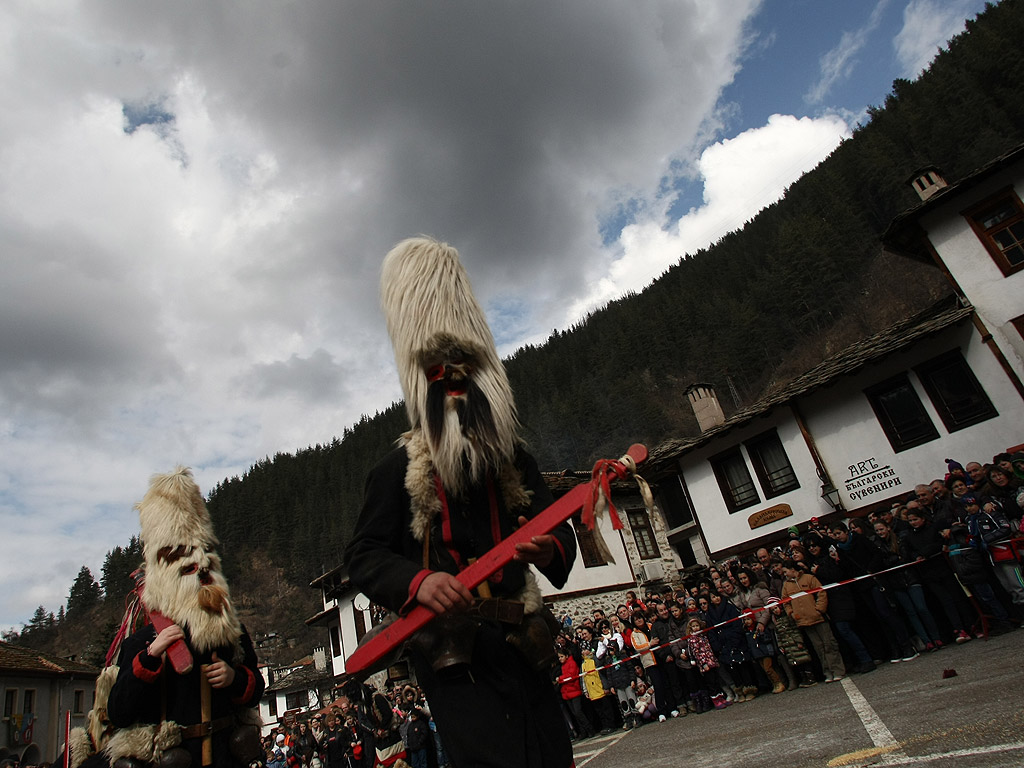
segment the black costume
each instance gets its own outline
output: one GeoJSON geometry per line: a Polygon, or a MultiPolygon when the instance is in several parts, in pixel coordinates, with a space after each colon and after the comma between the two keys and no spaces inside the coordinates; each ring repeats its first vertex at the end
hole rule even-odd
{"type": "MultiPolygon", "coordinates": [[[[510,509],[500,481],[492,477],[467,489],[461,498],[448,498],[439,481],[434,483],[441,509],[429,523],[428,565],[424,567],[424,546],[410,531],[415,506],[407,486],[409,459],[405,446],[392,452],[369,474],[363,508],[346,556],[352,581],[372,600],[402,615],[413,607],[418,586],[431,571],[459,572],[473,558],[483,554],[515,530],[518,514],[530,519],[553,502],[532,457],[520,449],[514,461],[519,481],[529,494],[528,507],[510,509]]],[[[506,640],[507,626],[479,618],[470,661],[437,671],[419,650],[412,653],[418,681],[423,688],[449,756],[455,766],[549,766],[564,768],[572,764],[572,750],[556,696],[548,677],[506,640]]],[[[557,587],[564,585],[576,555],[575,535],[569,523],[564,523],[552,532],[558,545],[551,563],[540,571],[557,587]]],[[[513,561],[494,574],[488,582],[493,597],[515,598],[530,589],[533,578],[527,578],[528,566],[513,561]]]]}
{"type": "MultiPolygon", "coordinates": [[[[185,728],[201,722],[200,680],[202,664],[212,663],[212,653],[199,654],[189,645],[193,658],[193,668],[187,675],[178,675],[168,659],[151,657],[147,650],[157,635],[153,625],[147,625],[126,639],[121,648],[118,661],[119,673],[108,700],[108,712],[111,723],[119,729],[138,724],[158,724],[163,720],[170,720],[185,728]]],[[[214,768],[235,768],[241,764],[229,751],[229,738],[236,724],[235,716],[241,709],[257,707],[264,690],[264,680],[257,668],[257,658],[249,635],[243,630],[240,638],[241,658],[235,658],[231,647],[215,649],[219,659],[231,664],[236,672],[232,684],[225,688],[211,688],[211,714],[215,729],[212,738],[214,768]]],[[[201,768],[202,738],[183,738],[182,745],[192,756],[191,768],[201,768]]]]}

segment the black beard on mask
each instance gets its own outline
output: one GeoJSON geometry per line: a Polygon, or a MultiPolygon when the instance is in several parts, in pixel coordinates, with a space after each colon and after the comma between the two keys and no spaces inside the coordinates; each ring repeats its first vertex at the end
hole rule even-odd
{"type": "Polygon", "coordinates": [[[466,391],[462,395],[449,395],[449,385],[443,378],[433,382],[428,387],[426,414],[427,438],[433,450],[439,452],[452,445],[452,435],[445,435],[445,430],[454,427],[450,418],[450,410],[454,410],[461,433],[460,440],[464,445],[463,458],[464,466],[468,463],[475,480],[483,467],[480,462],[495,468],[502,454],[490,404],[471,376],[458,384],[466,391]]]}

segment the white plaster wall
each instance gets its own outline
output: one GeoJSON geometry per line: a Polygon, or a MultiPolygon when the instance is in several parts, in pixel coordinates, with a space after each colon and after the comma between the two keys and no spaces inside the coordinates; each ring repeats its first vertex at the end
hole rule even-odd
{"type": "Polygon", "coordinates": [[[843,507],[852,511],[896,495],[911,492],[915,484],[943,477],[946,470],[945,458],[953,458],[965,464],[969,461],[989,461],[994,453],[1024,441],[1024,404],[992,353],[981,341],[969,320],[964,325],[917,344],[909,351],[891,357],[808,397],[801,405],[808,428],[813,435],[823,462],[842,496],[843,507]],[[998,412],[999,416],[949,434],[911,367],[958,347],[998,412]],[[939,434],[939,438],[895,454],[862,390],[905,371],[939,434]],[[898,481],[890,487],[855,498],[853,491],[862,491],[865,486],[849,489],[846,482],[870,470],[869,461],[884,475],[879,482],[898,481]]]}
{"type": "Polygon", "coordinates": [[[813,517],[828,514],[832,510],[820,497],[820,484],[812,457],[788,406],[783,406],[741,428],[736,429],[681,459],[681,469],[711,554],[775,532],[783,531],[791,526],[807,522],[813,517]],[[741,450],[762,499],[760,503],[730,514],[708,458],[772,429],[776,430],[800,484],[798,489],[765,500],[745,448],[741,450]],[[747,519],[758,511],[784,503],[791,506],[794,515],[752,530],[747,519]]]}
{"type": "Polygon", "coordinates": [[[922,216],[920,222],[937,252],[968,299],[974,306],[1019,376],[1024,378],[1024,339],[1008,321],[1012,318],[1024,314],[1024,270],[1005,277],[960,212],[1011,184],[1020,196],[1024,190],[1024,178],[1018,168],[998,174],[922,216]]]}
{"type": "MultiPolygon", "coordinates": [[[[610,520],[606,517],[597,521],[597,530],[604,539],[615,560],[614,564],[608,564],[588,568],[584,566],[582,556],[578,553],[566,585],[560,589],[555,588],[538,570],[534,569],[543,595],[546,600],[557,600],[560,594],[598,589],[608,585],[629,582],[634,579],[629,563],[629,559],[623,541],[622,533],[611,528],[610,520]]],[[[625,525],[624,512],[619,508],[620,515],[625,525]]]]}

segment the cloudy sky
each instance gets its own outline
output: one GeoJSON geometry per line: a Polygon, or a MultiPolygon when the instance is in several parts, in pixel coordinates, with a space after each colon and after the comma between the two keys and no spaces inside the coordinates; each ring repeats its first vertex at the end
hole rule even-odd
{"type": "Polygon", "coordinates": [[[21,627],[39,604],[56,612],[83,563],[98,576],[105,553],[138,530],[133,504],[143,495],[150,473],[192,465],[204,490],[267,455],[329,441],[347,425],[401,397],[376,297],[380,260],[395,241],[420,232],[440,237],[459,248],[504,354],[539,340],[622,292],[641,289],[673,262],[736,228],[827,155],[873,105],[881,105],[895,77],[915,77],[950,36],[983,7],[982,0],[774,0],[407,2],[140,0],[11,0],[0,5],[0,260],[0,541],[0,627],[21,627]]]}

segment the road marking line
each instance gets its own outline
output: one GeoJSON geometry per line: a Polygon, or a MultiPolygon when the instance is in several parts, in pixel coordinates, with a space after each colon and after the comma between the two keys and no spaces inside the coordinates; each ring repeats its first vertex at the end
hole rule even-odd
{"type": "Polygon", "coordinates": [[[574,749],[575,764],[576,768],[581,768],[593,759],[601,754],[631,732],[621,732],[617,734],[610,734],[606,736],[595,739],[595,746],[599,747],[591,752],[589,748],[576,752],[574,749]]]}
{"type": "Polygon", "coordinates": [[[867,759],[883,754],[885,750],[879,749],[871,749],[863,750],[838,757],[829,762],[828,766],[841,765],[851,768],[873,768],[882,766],[893,767],[922,764],[937,761],[1004,752],[1024,750],[1024,741],[1003,744],[965,748],[952,751],[910,756],[903,754],[891,754],[878,759],[867,759]]]}
{"type": "Polygon", "coordinates": [[[872,750],[873,754],[889,753],[892,758],[907,757],[899,743],[851,679],[847,677],[842,679],[841,683],[854,709],[877,750],[872,750]]]}

